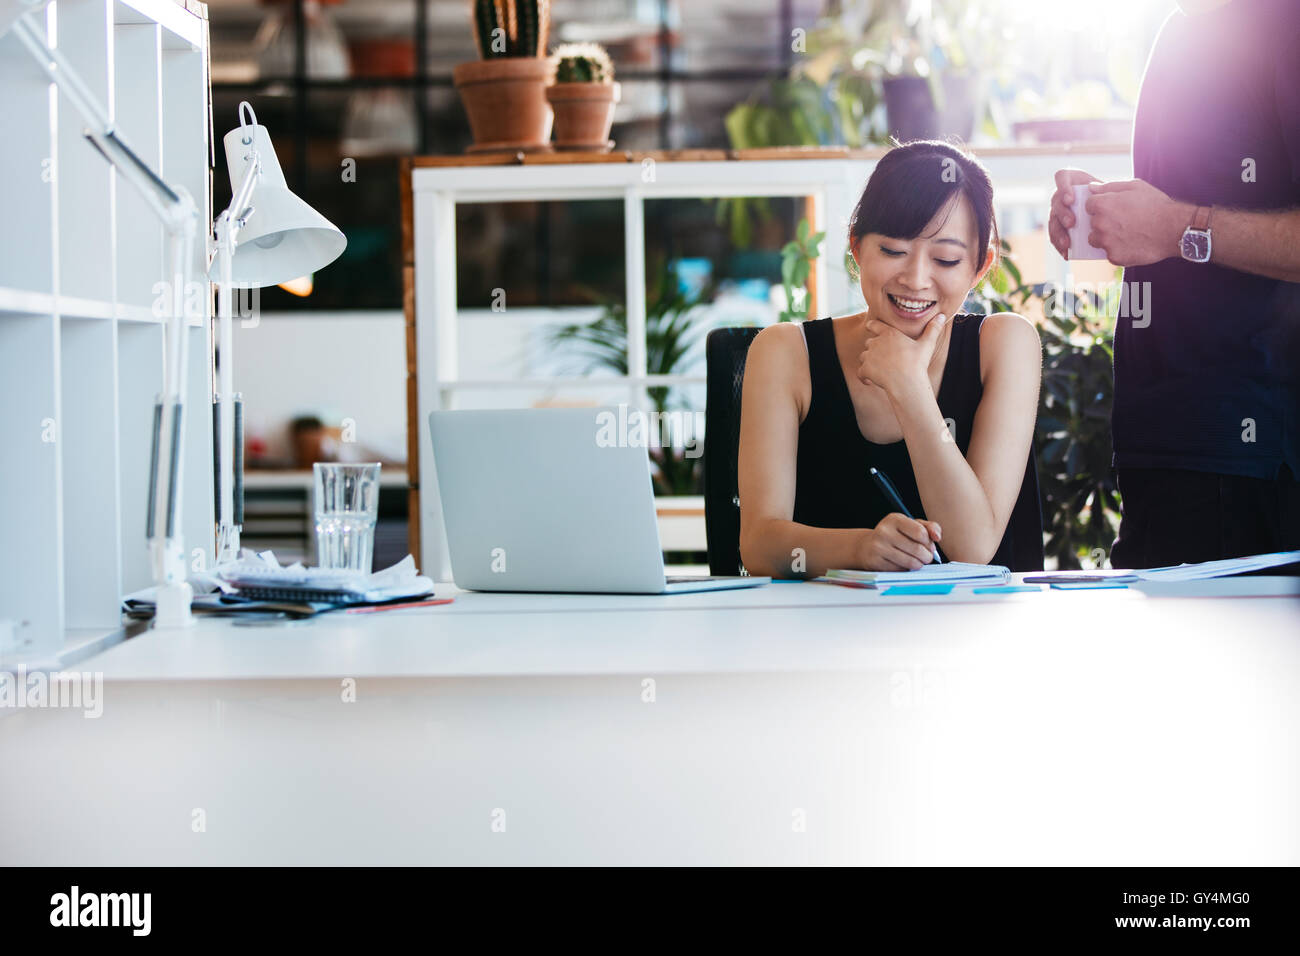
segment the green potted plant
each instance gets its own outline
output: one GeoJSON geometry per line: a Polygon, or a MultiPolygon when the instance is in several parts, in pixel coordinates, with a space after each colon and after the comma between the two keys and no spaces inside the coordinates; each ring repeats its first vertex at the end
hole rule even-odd
{"type": "Polygon", "coordinates": [[[544,55],[550,24],[550,0],[472,0],[473,24],[480,60],[460,64],[453,69],[453,80],[466,109],[474,141],[467,151],[520,150],[548,150],[553,114],[544,92],[551,67],[544,55]]]}
{"type": "Polygon", "coordinates": [[[1018,311],[1028,315],[1040,307],[1044,317],[1038,328],[1044,352],[1043,375],[1034,445],[1037,457],[1048,563],[1062,569],[1103,566],[1120,520],[1120,500],[1111,461],[1110,413],[1113,399],[1112,347],[1115,318],[1107,312],[1107,304],[1095,293],[1073,295],[1047,284],[1025,284],[1004,239],[1002,266],[990,274],[968,300],[968,306],[980,312],[1018,311]]]}
{"type": "MultiPolygon", "coordinates": [[[[655,269],[656,279],[647,292],[645,331],[648,374],[665,376],[679,374],[698,359],[704,331],[699,315],[707,292],[691,293],[682,291],[675,268],[655,269]]],[[[599,368],[628,375],[628,335],[625,303],[593,295],[602,307],[602,314],[593,321],[552,327],[547,336],[549,344],[586,361],[579,369],[585,375],[599,368]]],[[[680,447],[650,448],[653,484],[657,496],[694,496],[702,493],[702,458],[680,447]]],[[[665,385],[646,388],[652,409],[661,416],[672,411],[691,412],[683,398],[665,385]]]]}
{"type": "Polygon", "coordinates": [[[620,85],[614,81],[614,68],[609,56],[603,47],[593,43],[573,43],[560,45],[551,57],[554,70],[554,83],[546,88],[546,96],[555,113],[555,145],[558,150],[608,151],[615,145],[609,138],[615,106],[620,101],[620,85]]]}
{"type": "Polygon", "coordinates": [[[782,248],[782,281],[785,305],[777,321],[801,321],[807,319],[810,306],[807,285],[814,260],[820,256],[820,246],[825,237],[824,230],[812,234],[809,220],[803,217],[796,227],[796,237],[782,248]]]}
{"type": "Polygon", "coordinates": [[[853,52],[853,61],[879,76],[888,134],[902,141],[954,135],[969,141],[980,113],[985,63],[983,59],[1001,54],[1000,26],[990,14],[980,12],[972,0],[936,0],[924,6],[908,0],[891,0],[877,4],[863,29],[861,45],[853,52]]]}

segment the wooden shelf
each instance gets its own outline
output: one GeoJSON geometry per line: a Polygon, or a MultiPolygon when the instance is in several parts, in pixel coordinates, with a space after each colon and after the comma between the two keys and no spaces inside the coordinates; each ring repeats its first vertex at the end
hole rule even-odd
{"type": "MultiPolygon", "coordinates": [[[[730,149],[697,149],[634,151],[613,150],[607,153],[547,152],[528,153],[516,151],[491,153],[417,156],[402,160],[408,169],[525,165],[567,165],[640,163],[647,159],[668,163],[691,162],[743,162],[773,160],[877,160],[886,154],[888,147],[848,148],[844,147],[793,146],[738,150],[730,149]]],[[[1130,154],[1131,144],[1126,142],[1073,143],[995,146],[979,148],[980,157],[1004,157],[1073,154],[1130,154]]]]}

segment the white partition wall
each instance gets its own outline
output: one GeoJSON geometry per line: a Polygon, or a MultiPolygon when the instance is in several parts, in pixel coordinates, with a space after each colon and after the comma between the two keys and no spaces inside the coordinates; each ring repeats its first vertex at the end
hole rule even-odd
{"type": "MultiPolygon", "coordinates": [[[[0,219],[0,506],[6,510],[0,538],[0,663],[50,661],[67,649],[121,632],[121,596],[152,582],[145,536],[153,403],[162,386],[165,309],[165,233],[154,213],[81,134],[88,123],[63,93],[55,89],[12,32],[0,39],[0,124],[5,131],[0,170],[6,215],[0,219]]],[[[211,214],[207,24],[204,5],[167,0],[60,0],[30,20],[73,66],[127,143],[170,184],[188,190],[199,210],[193,279],[201,312],[191,318],[183,498],[185,548],[211,562],[213,529],[211,453],[210,299],[203,266],[211,214]]]]}

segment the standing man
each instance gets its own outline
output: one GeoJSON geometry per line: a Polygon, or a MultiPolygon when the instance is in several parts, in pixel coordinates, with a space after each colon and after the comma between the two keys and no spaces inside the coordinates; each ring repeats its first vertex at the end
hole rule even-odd
{"type": "MultiPolygon", "coordinates": [[[[1129,295],[1142,294],[1145,318],[1118,317],[1115,335],[1113,449],[1124,512],[1111,566],[1143,568],[1300,548],[1300,4],[1293,0],[1181,0],[1159,32],[1142,81],[1133,134],[1134,180],[1093,185],[1086,206],[1091,218],[1091,243],[1124,269],[1129,295]]],[[[1060,170],[1051,203],[1049,238],[1063,257],[1068,252],[1073,185],[1096,180],[1080,170],[1060,170]]]]}

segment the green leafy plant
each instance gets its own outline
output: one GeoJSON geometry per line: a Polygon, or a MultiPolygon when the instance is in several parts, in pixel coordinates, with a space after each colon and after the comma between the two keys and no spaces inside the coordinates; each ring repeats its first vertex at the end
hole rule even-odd
{"type": "Polygon", "coordinates": [[[553,53],[551,59],[555,69],[555,82],[560,83],[594,83],[611,84],[614,78],[614,69],[612,61],[604,48],[595,43],[571,43],[559,45],[553,53]]]}
{"type": "Polygon", "coordinates": [[[1107,316],[1103,300],[1095,294],[1067,295],[1047,284],[1025,285],[1004,240],[1002,265],[977,288],[968,302],[986,313],[1023,310],[1035,298],[1043,304],[1044,322],[1039,326],[1044,358],[1035,440],[1046,535],[1045,554],[1061,569],[1080,568],[1085,557],[1095,565],[1097,552],[1108,553],[1118,527],[1120,500],[1111,465],[1110,415],[1113,401],[1113,316],[1107,316]]]}
{"type": "MultiPolygon", "coordinates": [[[[666,268],[659,271],[654,287],[647,292],[646,328],[647,372],[652,375],[674,375],[697,356],[702,333],[694,322],[705,295],[689,295],[681,291],[675,270],[666,268]]],[[[568,324],[554,328],[547,336],[552,347],[574,350],[585,359],[583,374],[599,369],[606,369],[622,375],[628,374],[628,344],[626,307],[620,300],[598,299],[603,313],[592,322],[568,324]]],[[[650,449],[656,493],[667,495],[691,495],[700,493],[702,486],[701,458],[686,457],[685,449],[661,447],[650,449]]],[[[687,408],[669,386],[651,386],[647,390],[654,412],[662,413],[687,408]]]]}
{"type": "Polygon", "coordinates": [[[807,32],[804,47],[786,75],[769,79],[729,113],[724,123],[733,149],[779,146],[845,145],[852,148],[888,142],[888,129],[877,109],[883,102],[883,81],[890,76],[914,76],[926,79],[936,104],[943,104],[942,73],[966,74],[995,65],[1004,56],[1001,21],[971,0],[931,0],[927,5],[908,0],[878,0],[867,7],[860,3],[834,2],[815,28],[807,32]]]}
{"type": "MultiPolygon", "coordinates": [[[[876,94],[869,80],[861,75],[845,75],[832,84],[822,84],[811,76],[798,73],[789,77],[773,79],[731,110],[725,118],[724,124],[732,149],[746,149],[777,146],[814,146],[838,144],[857,146],[877,139],[867,120],[874,108],[876,94]]],[[[752,242],[755,219],[770,219],[771,211],[767,199],[748,197],[730,197],[717,200],[718,222],[727,225],[732,244],[738,248],[748,248],[752,242]]]]}
{"type": "Polygon", "coordinates": [[[811,226],[805,217],[798,223],[795,239],[787,243],[782,250],[782,280],[785,296],[785,307],[779,317],[779,322],[807,319],[810,304],[806,289],[813,261],[819,257],[821,244],[825,237],[825,232],[810,233],[811,226]]]}
{"type": "Polygon", "coordinates": [[[550,23],[550,0],[473,0],[473,23],[480,59],[538,57],[546,47],[550,23]]]}
{"type": "MultiPolygon", "coordinates": [[[[891,77],[914,76],[926,79],[936,107],[944,103],[943,74],[952,73],[968,76],[973,84],[986,72],[1010,68],[1005,21],[977,0],[931,0],[923,5],[912,0],[878,0],[870,4],[840,0],[829,4],[826,15],[804,36],[804,46],[787,73],[769,78],[727,114],[724,124],[732,149],[792,146],[844,146],[855,148],[889,143],[889,126],[884,113],[884,82],[891,77]]],[[[745,249],[753,233],[751,218],[765,213],[752,199],[736,198],[719,203],[719,214],[729,222],[733,244],[745,249]]]]}

